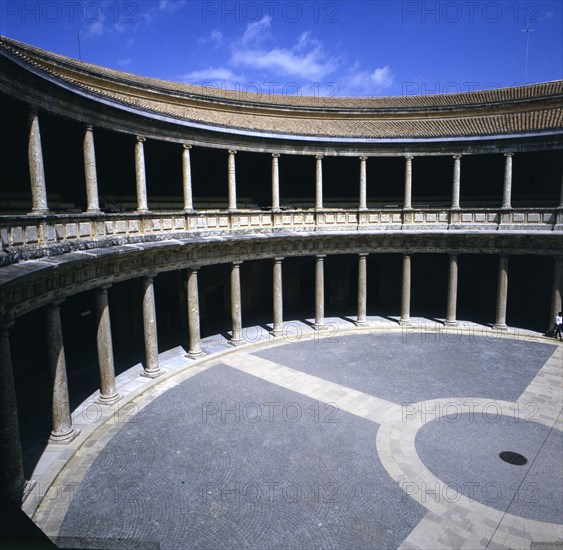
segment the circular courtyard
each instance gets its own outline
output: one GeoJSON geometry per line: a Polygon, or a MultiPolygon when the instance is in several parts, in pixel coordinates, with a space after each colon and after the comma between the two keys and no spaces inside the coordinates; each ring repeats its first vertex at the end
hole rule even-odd
{"type": "Polygon", "coordinates": [[[560,382],[561,348],[549,341],[487,336],[473,333],[390,332],[334,333],[323,337],[246,346],[189,365],[136,400],[120,421],[104,425],[105,436],[93,435],[72,458],[57,481],[72,489],[55,537],[60,546],[99,547],[100,542],[131,548],[348,548],[485,547],[491,542],[500,547],[527,547],[532,543],[561,541],[562,435],[560,382]],[[500,455],[508,451],[512,460],[503,460],[500,455]]]}

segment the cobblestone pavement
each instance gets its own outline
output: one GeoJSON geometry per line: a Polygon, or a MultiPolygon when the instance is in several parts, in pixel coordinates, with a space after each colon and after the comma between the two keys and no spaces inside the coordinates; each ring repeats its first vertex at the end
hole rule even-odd
{"type": "Polygon", "coordinates": [[[159,544],[161,548],[529,548],[540,543],[557,547],[563,543],[561,496],[563,491],[561,419],[563,348],[550,342],[468,336],[455,342],[421,334],[369,333],[242,347],[203,361],[187,362],[177,373],[134,397],[132,411],[122,421],[102,424],[74,453],[54,483],[61,490],[46,495],[33,519],[58,541],[103,541],[109,549],[128,540],[138,546],[159,544]],[[527,462],[522,466],[506,463],[498,456],[503,450],[522,454],[527,462]]]}

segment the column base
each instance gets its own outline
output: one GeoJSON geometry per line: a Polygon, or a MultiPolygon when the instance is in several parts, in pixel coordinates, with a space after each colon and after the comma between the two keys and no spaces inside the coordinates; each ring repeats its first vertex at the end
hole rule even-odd
{"type": "Polygon", "coordinates": [[[313,329],[318,331],[323,330],[326,328],[326,324],[323,322],[324,323],[319,323],[315,322],[313,325],[313,329]]]}
{"type": "Polygon", "coordinates": [[[183,211],[183,213],[188,214],[195,214],[196,212],[194,208],[184,208],[183,211]]]}
{"type": "Polygon", "coordinates": [[[164,374],[164,370],[160,368],[159,368],[155,370],[147,370],[143,369],[143,370],[140,374],[140,376],[152,379],[156,378],[164,374]]]}
{"type": "Polygon", "coordinates": [[[48,214],[49,214],[49,209],[33,209],[26,215],[35,216],[44,216],[48,214]]]}
{"type": "Polygon", "coordinates": [[[236,207],[228,207],[227,211],[230,213],[233,213],[238,211],[238,208],[236,207]]]}
{"type": "Polygon", "coordinates": [[[186,354],[185,355],[186,358],[192,359],[194,360],[199,358],[205,356],[205,353],[200,349],[198,350],[191,350],[186,354]]]}
{"type": "Polygon", "coordinates": [[[275,328],[270,331],[270,335],[275,338],[279,338],[279,337],[283,336],[283,329],[277,328],[275,328]]]}
{"type": "Polygon", "coordinates": [[[399,318],[399,325],[404,326],[412,326],[413,324],[410,318],[406,318],[406,319],[401,318],[400,320],[399,318]]]}
{"type": "Polygon", "coordinates": [[[364,319],[359,319],[355,321],[355,325],[358,327],[364,327],[368,325],[367,321],[364,319]]]}
{"type": "Polygon", "coordinates": [[[510,330],[506,324],[497,324],[495,323],[492,328],[493,328],[493,330],[506,331],[510,330]]]}
{"type": "Polygon", "coordinates": [[[33,491],[36,485],[37,485],[37,481],[33,480],[25,480],[22,486],[14,490],[7,492],[7,496],[13,501],[17,504],[20,505],[26,500],[33,491]]]}
{"type": "Polygon", "coordinates": [[[117,393],[112,396],[106,396],[100,395],[96,401],[98,403],[104,405],[112,405],[114,404],[121,399],[121,395],[117,393]]]}
{"type": "Polygon", "coordinates": [[[445,320],[444,325],[445,327],[449,327],[453,328],[458,326],[458,322],[455,320],[445,320]]]}
{"type": "Polygon", "coordinates": [[[57,433],[51,432],[49,439],[49,443],[56,444],[68,445],[70,443],[80,434],[80,430],[72,427],[70,431],[66,433],[57,433]]]}
{"type": "Polygon", "coordinates": [[[244,339],[234,339],[232,338],[227,342],[231,345],[236,347],[242,345],[246,343],[244,339]]]}
{"type": "Polygon", "coordinates": [[[100,208],[97,208],[93,209],[87,209],[85,213],[87,214],[96,215],[102,214],[102,212],[100,208]]]}
{"type": "Polygon", "coordinates": [[[146,214],[150,213],[150,210],[148,209],[137,209],[136,212],[138,214],[146,214]]]}

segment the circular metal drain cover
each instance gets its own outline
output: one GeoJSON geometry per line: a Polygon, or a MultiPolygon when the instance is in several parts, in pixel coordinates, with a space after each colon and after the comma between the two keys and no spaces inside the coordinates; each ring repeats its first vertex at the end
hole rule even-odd
{"type": "Polygon", "coordinates": [[[499,454],[499,456],[502,460],[510,464],[514,465],[521,466],[527,463],[527,459],[522,455],[518,453],[510,451],[504,451],[499,454]]]}

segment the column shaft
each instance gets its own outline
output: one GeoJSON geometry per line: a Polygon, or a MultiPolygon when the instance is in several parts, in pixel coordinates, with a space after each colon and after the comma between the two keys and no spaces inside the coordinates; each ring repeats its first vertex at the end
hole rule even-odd
{"type": "Polygon", "coordinates": [[[97,350],[99,367],[100,385],[100,396],[98,401],[103,404],[114,404],[120,397],[116,389],[114,361],[111,331],[111,326],[107,290],[108,287],[97,288],[96,295],[97,333],[97,350]]]}
{"type": "Polygon", "coordinates": [[[142,213],[148,212],[146,180],[145,166],[144,147],[145,137],[137,136],[137,140],[135,146],[135,166],[136,180],[137,202],[137,212],[142,213]]]}
{"type": "Polygon", "coordinates": [[[142,375],[151,378],[155,378],[163,373],[159,365],[158,339],[157,330],[156,312],[153,277],[147,276],[143,278],[143,319],[145,352],[145,363],[142,375]]]}
{"type": "Polygon", "coordinates": [[[503,195],[502,208],[509,209],[511,208],[511,197],[512,175],[512,163],[513,153],[505,153],[505,167],[504,178],[503,195]]]}
{"type": "Polygon", "coordinates": [[[316,158],[316,210],[323,210],[323,186],[322,163],[323,155],[317,155],[316,158]]]}
{"type": "Polygon", "coordinates": [[[100,212],[98,188],[95,150],[93,130],[92,126],[86,126],[83,145],[86,190],[87,200],[87,212],[94,213],[100,212]]]}
{"type": "Polygon", "coordinates": [[[236,182],[235,156],[236,152],[235,150],[229,150],[228,153],[228,207],[229,211],[233,211],[237,210],[236,182]]]}
{"type": "Polygon", "coordinates": [[[47,306],[47,313],[46,317],[48,353],[51,377],[52,391],[52,429],[50,437],[50,442],[67,444],[75,438],[78,432],[73,428],[70,410],[65,353],[60,315],[60,301],[47,306]]]}
{"type": "Polygon", "coordinates": [[[325,327],[324,316],[324,261],[325,255],[317,255],[316,260],[315,285],[315,319],[314,328],[319,331],[325,327]]]}
{"type": "Polygon", "coordinates": [[[458,269],[458,256],[455,254],[449,254],[449,271],[448,284],[447,307],[445,326],[456,326],[457,324],[456,316],[457,304],[458,269]]]}
{"type": "Polygon", "coordinates": [[[563,276],[563,257],[555,257],[554,260],[551,308],[551,316],[549,322],[549,328],[552,328],[554,324],[556,314],[563,310],[562,298],[563,276]]]}
{"type": "Polygon", "coordinates": [[[404,209],[412,209],[412,164],[413,156],[405,156],[405,174],[404,197],[404,209]]]}
{"type": "Polygon", "coordinates": [[[233,345],[238,345],[243,343],[242,334],[241,300],[240,269],[240,262],[233,262],[231,270],[231,306],[232,328],[232,336],[230,342],[233,345]]]}
{"type": "Polygon", "coordinates": [[[189,351],[186,357],[193,358],[201,357],[204,354],[201,348],[200,326],[199,298],[197,269],[189,269],[187,277],[187,294],[188,316],[189,346],[189,351]]]}
{"type": "Polygon", "coordinates": [[[276,211],[280,211],[280,205],[279,182],[279,154],[272,154],[272,210],[276,211]]]}
{"type": "Polygon", "coordinates": [[[48,212],[47,196],[42,148],[39,121],[37,112],[31,110],[30,115],[30,120],[28,150],[28,157],[32,199],[32,214],[44,214],[48,212]]]}
{"type": "Polygon", "coordinates": [[[185,212],[194,212],[192,190],[191,166],[190,153],[191,145],[184,144],[183,147],[182,157],[183,177],[183,190],[184,206],[183,208],[185,212]]]}
{"type": "Polygon", "coordinates": [[[452,158],[454,159],[453,176],[452,204],[451,209],[460,209],[460,179],[461,171],[460,173],[461,165],[460,167],[461,155],[456,155],[452,158]]]}
{"type": "Polygon", "coordinates": [[[366,319],[367,307],[367,253],[359,253],[358,272],[358,289],[357,312],[357,316],[356,325],[359,326],[367,325],[366,319]]]}
{"type": "Polygon", "coordinates": [[[274,258],[273,271],[273,328],[271,332],[272,336],[281,336],[283,332],[283,295],[282,272],[282,264],[283,258],[279,257],[274,258]]]}
{"type": "Polygon", "coordinates": [[[498,288],[497,286],[497,297],[496,320],[493,328],[500,330],[508,330],[506,323],[507,302],[508,282],[508,256],[499,256],[498,288]]]}
{"type": "Polygon", "coordinates": [[[367,172],[366,165],[367,157],[363,156],[359,158],[360,160],[360,180],[359,203],[359,210],[367,210],[367,172]]]}
{"type": "Polygon", "coordinates": [[[404,254],[403,257],[402,289],[401,304],[401,309],[400,324],[406,324],[410,323],[410,312],[411,290],[411,256],[408,254],[404,254]]]}
{"type": "Polygon", "coordinates": [[[12,324],[5,324],[0,326],[0,467],[0,478],[1,484],[0,489],[3,494],[7,494],[17,499],[25,487],[25,482],[16,395],[8,330],[12,324]]]}

